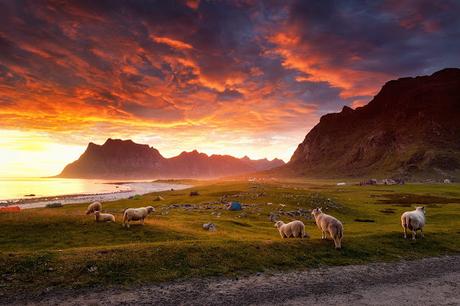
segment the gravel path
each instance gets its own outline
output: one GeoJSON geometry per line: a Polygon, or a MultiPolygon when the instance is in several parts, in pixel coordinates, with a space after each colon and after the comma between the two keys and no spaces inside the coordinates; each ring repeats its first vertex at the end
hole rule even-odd
{"type": "Polygon", "coordinates": [[[199,279],[146,286],[130,289],[112,289],[89,291],[50,293],[28,300],[23,297],[16,297],[12,304],[71,305],[104,305],[108,304],[127,305],[233,305],[352,305],[460,305],[460,255],[457,255],[394,263],[382,263],[313,269],[306,271],[255,275],[238,279],[220,278],[199,279]]]}

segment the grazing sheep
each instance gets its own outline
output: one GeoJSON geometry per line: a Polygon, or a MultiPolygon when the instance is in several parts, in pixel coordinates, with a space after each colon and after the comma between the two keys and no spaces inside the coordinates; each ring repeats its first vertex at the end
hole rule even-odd
{"type": "Polygon", "coordinates": [[[98,222],[115,222],[115,218],[114,215],[106,213],[102,213],[99,211],[97,211],[94,213],[95,217],[95,221],[98,222]]]}
{"type": "Polygon", "coordinates": [[[314,208],[311,213],[314,217],[317,225],[320,230],[321,230],[322,234],[322,239],[327,239],[327,231],[334,242],[336,250],[341,248],[341,241],[343,237],[343,226],[341,222],[337,219],[332,216],[326,214],[322,212],[321,208],[314,208]]]}
{"type": "Polygon", "coordinates": [[[148,215],[154,211],[155,211],[155,208],[151,206],[146,206],[148,207],[134,208],[129,208],[124,211],[123,218],[123,226],[130,227],[129,221],[141,221],[142,226],[144,224],[144,220],[148,215]]]}
{"type": "Polygon", "coordinates": [[[91,203],[88,207],[86,213],[88,215],[97,211],[101,211],[102,209],[102,205],[101,203],[96,201],[96,202],[91,203]]]}
{"type": "Polygon", "coordinates": [[[299,238],[305,238],[303,237],[309,238],[309,236],[305,231],[305,226],[303,222],[301,221],[296,220],[286,224],[282,221],[277,221],[274,226],[278,229],[281,237],[284,238],[292,238],[290,237],[299,238]]]}
{"type": "Polygon", "coordinates": [[[425,207],[416,207],[416,209],[412,211],[406,212],[404,212],[401,216],[401,224],[404,230],[404,237],[406,240],[407,236],[407,229],[408,229],[413,232],[412,233],[412,239],[415,240],[416,238],[416,234],[417,230],[420,230],[422,239],[424,237],[423,232],[423,228],[425,224],[425,207]]]}

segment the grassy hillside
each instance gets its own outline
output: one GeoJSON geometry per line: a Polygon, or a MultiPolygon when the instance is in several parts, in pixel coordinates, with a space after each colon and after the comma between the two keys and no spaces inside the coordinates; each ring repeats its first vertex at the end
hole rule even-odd
{"type": "Polygon", "coordinates": [[[353,264],[374,261],[384,261],[460,252],[460,189],[458,184],[446,185],[427,185],[415,184],[399,186],[336,186],[330,181],[241,182],[200,182],[193,190],[199,191],[200,196],[189,196],[189,190],[155,193],[135,199],[104,203],[104,210],[115,214],[118,221],[114,224],[95,223],[92,216],[84,215],[86,205],[69,205],[62,208],[25,210],[19,213],[0,213],[0,293],[16,292],[26,290],[40,291],[57,287],[74,288],[107,285],[129,285],[199,276],[232,275],[261,271],[293,269],[331,265],[353,264]],[[326,211],[342,220],[346,229],[342,250],[334,250],[332,240],[320,241],[320,234],[309,215],[291,217],[284,212],[310,209],[321,205],[326,211]],[[399,222],[400,213],[420,203],[427,207],[427,224],[424,239],[415,241],[404,240],[399,222]],[[297,240],[293,239],[282,240],[269,218],[270,213],[280,213],[281,220],[288,221],[294,219],[303,220],[312,239],[297,240]],[[121,226],[121,213],[124,208],[145,206],[152,205],[158,210],[149,217],[144,226],[134,225],[128,230],[121,226]],[[245,204],[244,211],[234,212],[225,210],[220,201],[238,200],[245,204]],[[217,225],[217,232],[208,232],[202,229],[202,223],[212,222],[217,225]],[[165,201],[152,201],[159,193],[164,197],[165,201]]]}

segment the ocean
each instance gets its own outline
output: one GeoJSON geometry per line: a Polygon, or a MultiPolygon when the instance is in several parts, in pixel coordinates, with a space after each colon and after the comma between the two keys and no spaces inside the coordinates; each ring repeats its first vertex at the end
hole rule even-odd
{"type": "Polygon", "coordinates": [[[83,179],[49,178],[0,178],[0,205],[16,205],[22,208],[29,208],[42,207],[49,203],[58,202],[63,204],[80,203],[95,201],[111,201],[129,197],[140,193],[140,195],[152,192],[174,189],[184,189],[191,186],[180,184],[163,183],[151,181],[127,181],[83,179]]]}

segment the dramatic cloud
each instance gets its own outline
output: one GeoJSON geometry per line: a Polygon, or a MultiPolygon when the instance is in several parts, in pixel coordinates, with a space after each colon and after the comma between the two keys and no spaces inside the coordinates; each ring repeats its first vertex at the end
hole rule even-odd
{"type": "Polygon", "coordinates": [[[210,153],[230,153],[240,156],[288,158],[305,134],[325,112],[339,111],[343,105],[360,106],[368,102],[384,82],[397,77],[427,74],[445,67],[460,66],[460,5],[458,1],[179,1],[12,1],[0,1],[0,129],[46,133],[50,139],[71,145],[82,145],[91,140],[101,142],[107,137],[124,137],[146,142],[158,148],[166,155],[172,155],[183,149],[197,149],[210,153]]]}

